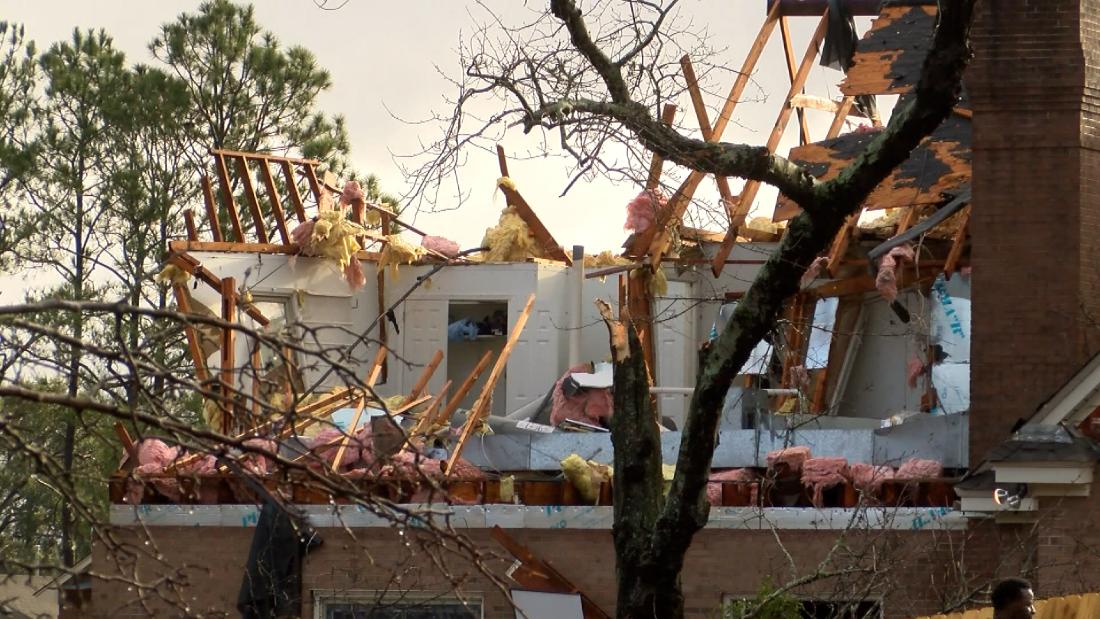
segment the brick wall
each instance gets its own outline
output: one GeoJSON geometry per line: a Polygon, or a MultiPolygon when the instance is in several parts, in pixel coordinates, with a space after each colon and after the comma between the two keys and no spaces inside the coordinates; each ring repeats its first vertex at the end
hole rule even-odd
{"type": "Polygon", "coordinates": [[[973,174],[975,207],[972,220],[973,307],[971,445],[971,462],[979,461],[1006,435],[1016,420],[1029,415],[1060,386],[1097,350],[1092,335],[1096,330],[1084,311],[1100,305],[1100,211],[1097,156],[1098,106],[1095,98],[1100,42],[1094,0],[1001,0],[978,2],[979,14],[971,36],[975,55],[965,80],[974,108],[973,174]]]}
{"type": "MultiPolygon", "coordinates": [[[[140,550],[161,554],[164,563],[142,560],[138,572],[146,579],[163,574],[185,579],[180,594],[166,596],[175,606],[153,596],[142,608],[137,593],[122,581],[95,580],[91,608],[84,611],[84,617],[179,616],[181,603],[197,616],[235,616],[235,602],[254,529],[154,527],[149,546],[139,530],[131,528],[118,533],[140,550]]],[[[325,544],[307,558],[304,573],[305,608],[302,616],[313,617],[310,591],[368,591],[388,588],[414,591],[447,592],[452,580],[462,582],[463,592],[484,597],[486,619],[515,617],[503,593],[465,560],[449,555],[443,562],[450,579],[425,557],[441,550],[436,542],[415,536],[400,536],[390,529],[356,529],[354,539],[340,529],[324,529],[325,544]]],[[[848,549],[837,552],[831,570],[849,569],[871,555],[859,549],[876,548],[877,575],[857,571],[811,584],[799,592],[824,599],[847,596],[883,599],[887,618],[902,618],[935,611],[960,591],[951,566],[964,554],[964,532],[851,532],[846,540],[848,549]]],[[[720,604],[723,594],[753,594],[766,576],[780,583],[792,577],[812,574],[838,538],[835,531],[783,531],[778,534],[795,562],[794,568],[770,531],[704,530],[689,551],[683,576],[689,617],[706,617],[720,604]]],[[[614,611],[614,565],[611,533],[606,530],[514,530],[509,533],[554,565],[609,613],[614,611]]],[[[485,556],[487,568],[501,575],[512,560],[497,556],[503,553],[484,530],[464,531],[485,556]]],[[[130,573],[131,565],[117,567],[116,554],[99,545],[94,550],[95,569],[101,573],[130,573]]]]}

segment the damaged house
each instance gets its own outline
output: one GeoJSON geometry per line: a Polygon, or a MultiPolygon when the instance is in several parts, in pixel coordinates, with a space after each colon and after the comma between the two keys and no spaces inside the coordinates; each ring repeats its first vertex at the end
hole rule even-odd
{"type": "MultiPolygon", "coordinates": [[[[381,500],[373,511],[269,457],[190,454],[164,437],[132,436],[120,426],[125,461],[111,484],[111,543],[97,543],[90,571],[172,582],[174,598],[128,589],[124,580],[99,579],[67,609],[88,616],[144,616],[153,611],[214,616],[242,605],[313,617],[516,617],[604,617],[614,614],[615,580],[607,419],[612,413],[609,337],[594,299],[637,318],[660,421],[664,464],[674,465],[700,349],[720,330],[798,208],[781,195],[770,221],[748,218],[759,186],[750,180],[737,197],[717,179],[731,222],[728,231],[698,230],[679,223],[704,175],[692,173],[667,200],[658,187],[662,162],[654,158],[650,186],[627,205],[630,234],[619,256],[566,249],[539,220],[499,149],[505,210],[489,227],[481,251],[465,251],[408,223],[385,205],[368,204],[358,187],[318,173],[317,161],[212,150],[213,176],[203,182],[205,217],[188,215],[188,238],[171,242],[164,273],[181,312],[196,317],[186,331],[196,379],[208,387],[202,415],[210,428],[293,462],[335,473],[381,500]],[[480,567],[461,555],[423,541],[440,528],[459,533],[483,554],[480,567]],[[295,527],[273,504],[300,515],[295,527]]],[[[952,116],[876,189],[808,273],[775,333],[762,341],[726,396],[708,492],[711,518],[690,549],[682,577],[692,617],[756,595],[768,574],[778,583],[829,568],[790,592],[810,617],[910,617],[981,604],[992,578],[1023,573],[1034,579],[1039,597],[1098,590],[1100,569],[1083,523],[1098,514],[1092,486],[1100,377],[1094,310],[1100,309],[1094,135],[1097,112],[1090,99],[1100,41],[1081,1],[1057,0],[1057,12],[1014,1],[981,3],[964,97],[952,116]],[[873,559],[882,569],[847,577],[839,567],[873,559]]],[[[870,101],[881,95],[907,96],[919,71],[935,20],[934,2],[847,2],[852,12],[875,18],[856,46],[835,101],[802,92],[827,30],[826,1],[773,0],[758,37],[765,42],[785,19],[820,19],[801,65],[791,64],[791,85],[766,146],[774,152],[790,121],[810,112],[833,115],[824,140],[803,139],[789,157],[827,179],[858,154],[882,122],[870,101]]],[[[732,110],[761,52],[756,49],[729,95],[732,110]]],[[[686,58],[690,94],[701,98],[686,58]]],[[[702,112],[699,125],[719,136],[702,112]]]]}

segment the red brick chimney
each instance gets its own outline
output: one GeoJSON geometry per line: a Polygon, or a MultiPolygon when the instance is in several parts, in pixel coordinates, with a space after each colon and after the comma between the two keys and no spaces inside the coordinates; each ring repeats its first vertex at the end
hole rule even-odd
{"type": "Polygon", "coordinates": [[[970,464],[981,461],[992,447],[1006,438],[1017,419],[1029,416],[1098,350],[1096,333],[1100,333],[1100,152],[1100,0],[980,0],[972,35],[974,57],[965,80],[973,106],[973,214],[971,223],[973,324],[972,329],[970,464]]]}

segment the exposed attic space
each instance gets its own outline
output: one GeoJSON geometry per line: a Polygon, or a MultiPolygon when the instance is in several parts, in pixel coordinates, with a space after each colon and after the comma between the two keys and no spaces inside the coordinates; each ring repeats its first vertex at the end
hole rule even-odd
{"type": "MultiPolygon", "coordinates": [[[[210,423],[232,437],[273,441],[282,456],[369,482],[398,501],[441,500],[466,503],[607,504],[613,452],[606,422],[612,411],[608,334],[593,299],[637,317],[653,396],[662,427],[662,460],[672,466],[698,369],[698,351],[714,337],[784,234],[793,206],[781,198],[767,231],[745,220],[757,190],[748,182],[737,197],[718,179],[732,225],[727,231],[697,229],[679,224],[702,175],[690,175],[668,200],[656,192],[665,162],[652,158],[649,187],[624,203],[630,234],[621,255],[583,255],[583,248],[565,249],[522,195],[522,180],[509,177],[504,148],[499,147],[503,212],[486,226],[485,249],[463,252],[451,241],[415,227],[387,207],[366,202],[356,184],[317,174],[319,162],[214,150],[212,181],[203,181],[206,221],[189,214],[189,238],[170,243],[168,265],[179,308],[289,339],[281,355],[248,333],[196,324],[188,333],[197,376],[214,387],[203,408],[210,423]],[[442,497],[409,480],[418,457],[447,491],[442,497]],[[251,170],[263,181],[247,185],[235,172],[251,170]],[[282,183],[266,182],[271,170],[282,172],[282,183]]],[[[962,108],[881,185],[815,264],[786,308],[777,329],[766,337],[731,388],[722,412],[710,494],[713,505],[731,507],[851,507],[862,498],[891,506],[946,507],[955,500],[949,485],[968,465],[969,351],[968,194],[970,137],[968,112],[962,108]]],[[[829,138],[797,146],[789,155],[825,179],[856,157],[876,129],[840,133],[847,122],[876,125],[854,97],[906,92],[908,73],[877,81],[860,77],[878,65],[860,60],[882,51],[882,29],[908,17],[879,18],[858,46],[843,100],[810,108],[797,70],[775,130],[781,135],[798,111],[833,114],[829,138]]],[[[136,481],[124,466],[111,489],[114,502],[225,502],[233,492],[217,462],[194,455],[163,464],[160,477],[207,474],[212,491],[136,481]]],[[[257,467],[303,502],[328,502],[332,495],[300,487],[284,472],[257,455],[257,467]]],[[[759,36],[770,37],[780,15],[773,10],[759,36]]],[[[736,82],[726,107],[736,103],[736,82]]]]}

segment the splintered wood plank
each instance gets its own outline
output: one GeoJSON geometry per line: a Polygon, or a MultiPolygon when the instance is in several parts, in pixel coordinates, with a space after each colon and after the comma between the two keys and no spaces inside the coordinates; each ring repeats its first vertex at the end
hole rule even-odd
{"type": "Polygon", "coordinates": [[[368,387],[373,387],[381,375],[382,368],[387,358],[388,350],[384,345],[380,345],[369,371],[366,383],[368,387]]]}
{"type": "Polygon", "coordinates": [[[358,428],[366,402],[366,397],[360,397],[357,402],[354,415],[351,424],[344,434],[341,438],[340,442],[331,466],[333,472],[337,472],[351,437],[352,437],[358,428]]]}
{"type": "Polygon", "coordinates": [[[306,221],[306,215],[303,201],[298,188],[291,163],[285,160],[279,162],[284,178],[289,196],[299,222],[301,223],[306,221]]]}
{"type": "MultiPolygon", "coordinates": [[[[811,69],[814,65],[827,29],[828,17],[827,11],[820,20],[810,41],[784,100],[781,110],[767,141],[766,148],[769,154],[774,154],[784,134],[793,109],[789,100],[803,89],[811,69]]],[[[736,241],[738,228],[742,225],[754,201],[760,185],[759,181],[749,180],[744,186],[738,200],[738,208],[724,239],[712,262],[712,272],[715,277],[719,276],[736,241]]]]}
{"type": "Polygon", "coordinates": [[[138,458],[138,451],[137,446],[123,424],[117,421],[114,425],[114,429],[128,456],[131,465],[136,467],[139,463],[138,458]]]}
{"type": "Polygon", "coordinates": [[[259,243],[267,243],[269,238],[264,223],[263,216],[259,201],[252,180],[251,171],[248,165],[246,157],[242,156],[237,159],[239,170],[239,174],[250,213],[256,232],[259,243]]]}
{"type": "Polygon", "coordinates": [[[502,177],[509,177],[509,174],[505,152],[501,144],[497,143],[495,146],[496,154],[497,154],[499,170],[502,177]]]}
{"type": "MultiPolygon", "coordinates": [[[[186,254],[172,253],[167,261],[177,266],[206,284],[216,291],[220,293],[224,282],[192,257],[186,254]]],[[[262,326],[267,326],[271,322],[251,303],[245,307],[246,313],[262,326]]]]}
{"type": "Polygon", "coordinates": [[[408,400],[413,400],[419,397],[427,386],[435,371],[444,358],[444,350],[437,350],[422,372],[416,383],[406,398],[408,400]]]}
{"type": "MultiPolygon", "coordinates": [[[[184,329],[189,351],[195,367],[196,376],[201,383],[209,380],[209,373],[207,368],[205,355],[203,355],[199,337],[194,327],[189,324],[185,324],[184,329]]],[[[172,287],[179,312],[186,316],[193,313],[188,292],[184,284],[174,284],[172,287]]]]}
{"type": "Polygon", "coordinates": [[[944,270],[945,274],[949,278],[958,270],[958,266],[968,234],[971,206],[968,204],[958,216],[960,219],[960,225],[955,235],[945,263],[944,270]]]}
{"type": "MultiPolygon", "coordinates": [[[[943,203],[945,195],[957,194],[971,179],[971,122],[964,117],[952,115],[916,147],[909,157],[873,190],[861,206],[867,210],[916,207],[943,203]]],[[[788,159],[806,168],[818,180],[825,181],[834,178],[857,158],[877,135],[877,130],[852,133],[792,149],[788,159]]],[[[773,220],[780,221],[792,218],[802,210],[790,199],[781,194],[773,220]]]]}
{"type": "Polygon", "coordinates": [[[873,20],[870,28],[858,43],[853,58],[853,62],[840,86],[840,91],[846,95],[874,95],[903,94],[910,91],[917,83],[924,60],[931,49],[937,11],[936,6],[932,4],[919,6],[895,6],[883,8],[879,16],[873,20]]]}
{"type": "MultiPolygon", "coordinates": [[[[545,256],[552,259],[562,261],[569,265],[573,264],[571,258],[557,242],[552,235],[537,216],[534,211],[517,190],[501,185],[500,190],[504,193],[507,205],[514,208],[517,214],[527,225],[536,241],[543,250],[545,256]]],[[[496,150],[501,177],[509,177],[506,155],[501,144],[496,144],[496,150]]]]}
{"type": "Polygon", "coordinates": [[[215,166],[221,192],[226,210],[228,214],[235,238],[239,242],[245,242],[245,238],[236,203],[233,194],[232,187],[226,162],[222,155],[214,154],[215,166]]]}
{"type": "Polygon", "coordinates": [[[183,213],[188,240],[193,241],[197,241],[199,237],[193,212],[191,209],[185,209],[183,213]]]}
{"type": "Polygon", "coordinates": [[[438,395],[433,398],[430,405],[423,411],[413,428],[409,431],[408,436],[410,441],[427,433],[435,425],[434,419],[442,404],[446,399],[453,381],[448,380],[443,385],[438,395]]]}
{"type": "MultiPolygon", "coordinates": [[[[669,241],[672,226],[680,221],[695,191],[704,175],[693,170],[669,200],[665,208],[659,212],[654,225],[637,235],[630,249],[630,255],[639,256],[648,251],[652,255],[655,247],[661,255],[669,241]]],[[[721,110],[711,129],[711,141],[720,141],[736,107],[754,72],[757,63],[778,22],[779,12],[779,2],[773,4],[750,49],[721,110]]],[[[655,265],[661,261],[659,255],[655,265]]]]}
{"type": "MultiPolygon", "coordinates": [[[[780,18],[781,39],[783,43],[789,79],[792,85],[796,79],[797,73],[795,62],[795,57],[789,27],[788,18],[784,16],[780,18]]],[[[800,130],[800,143],[805,144],[811,141],[808,127],[804,111],[801,107],[797,107],[797,113],[800,130]]],[[[792,99],[804,93],[804,87],[791,98],[792,99]]],[[[794,107],[792,102],[788,99],[788,104],[794,107]]]]}
{"type": "MultiPolygon", "coordinates": [[[[221,353],[222,419],[221,431],[225,434],[229,434],[233,427],[233,404],[235,392],[234,384],[235,356],[235,330],[226,326],[222,330],[221,353]]],[[[226,277],[221,280],[221,319],[228,323],[235,323],[237,319],[237,292],[234,278],[226,277]]]]}
{"type": "MultiPolygon", "coordinates": [[[[830,246],[826,268],[827,273],[833,277],[837,276],[842,261],[847,252],[854,230],[863,211],[862,206],[852,215],[848,217],[830,246]]],[[[833,121],[829,129],[826,139],[831,139],[838,136],[846,117],[854,103],[854,97],[848,96],[843,99],[835,114],[833,121]]],[[[773,220],[777,214],[777,213],[773,213],[773,220]]]]}
{"type": "Polygon", "coordinates": [[[224,238],[222,232],[212,186],[209,177],[204,175],[200,178],[200,183],[202,191],[207,218],[211,228],[211,233],[213,241],[218,242],[223,242],[224,238]]]}
{"type": "Polygon", "coordinates": [[[284,212],[279,194],[277,190],[273,175],[266,160],[261,160],[259,164],[262,178],[275,221],[276,227],[283,244],[290,244],[291,240],[288,229],[284,212]]]}
{"type": "Polygon", "coordinates": [[[492,359],[493,351],[490,350],[485,352],[476,365],[460,386],[454,396],[450,399],[440,415],[441,422],[449,423],[451,418],[455,412],[481,375],[488,367],[492,359]]]}
{"type": "Polygon", "coordinates": [[[461,434],[446,464],[445,475],[449,475],[460,456],[466,441],[483,418],[483,412],[487,410],[495,385],[505,368],[512,350],[518,341],[532,310],[535,299],[535,294],[531,294],[509,333],[509,337],[487,379],[476,402],[469,412],[461,434]]]}
{"type": "MultiPolygon", "coordinates": [[[[662,157],[655,153],[652,157],[645,187],[651,191],[657,189],[659,185],[664,161],[662,157]]],[[[675,118],[677,107],[675,103],[665,103],[662,109],[661,122],[668,126],[670,126],[675,118]]]]}
{"type": "Polygon", "coordinates": [[[514,208],[518,216],[523,219],[546,256],[551,259],[563,262],[567,265],[572,265],[572,259],[557,242],[552,235],[537,216],[534,211],[518,191],[509,187],[501,185],[500,189],[506,197],[508,204],[514,208]]]}

